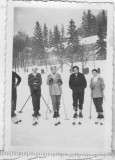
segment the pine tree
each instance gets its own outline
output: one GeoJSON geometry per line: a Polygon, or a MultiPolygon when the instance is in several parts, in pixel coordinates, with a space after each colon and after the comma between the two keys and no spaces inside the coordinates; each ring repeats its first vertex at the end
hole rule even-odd
{"type": "Polygon", "coordinates": [[[67,35],[68,33],[68,42],[70,53],[70,57],[72,65],[73,65],[74,54],[76,54],[79,50],[79,41],[78,34],[76,28],[75,22],[71,19],[69,23],[68,30],[67,35]]]}
{"type": "Polygon", "coordinates": [[[96,35],[97,31],[97,25],[96,18],[91,12],[91,10],[88,10],[87,13],[85,11],[83,12],[82,21],[81,27],[79,28],[80,32],[79,35],[81,32],[81,37],[83,37],[83,38],[91,36],[96,35]]]}
{"type": "Polygon", "coordinates": [[[43,35],[41,27],[38,21],[37,20],[36,25],[34,31],[33,44],[34,42],[33,46],[34,44],[34,53],[36,57],[36,58],[41,59],[41,60],[45,58],[44,47],[43,39],[43,35]]]}
{"type": "Polygon", "coordinates": [[[106,47],[106,41],[104,39],[103,28],[101,24],[99,23],[98,28],[98,30],[97,34],[99,38],[99,40],[97,40],[95,47],[96,50],[97,48],[97,53],[96,54],[98,55],[98,59],[106,59],[106,49],[107,45],[106,47]]]}
{"type": "Polygon", "coordinates": [[[28,56],[28,50],[30,43],[29,45],[30,41],[29,43],[30,40],[27,34],[26,35],[23,31],[19,31],[18,34],[13,37],[13,65],[16,69],[16,66],[20,67],[18,66],[21,65],[21,67],[25,67],[25,65],[24,61],[27,60],[28,56]],[[17,63],[18,60],[18,65],[17,63]]]}
{"type": "Polygon", "coordinates": [[[43,37],[44,47],[48,47],[48,30],[46,24],[44,24],[43,35],[43,37]]]}
{"type": "Polygon", "coordinates": [[[88,29],[87,32],[88,36],[91,36],[91,31],[92,27],[91,29],[92,17],[91,10],[88,10],[87,15],[87,23],[88,27],[87,25],[88,29]]]}
{"type": "Polygon", "coordinates": [[[61,30],[61,41],[64,42],[65,34],[65,32],[63,24],[62,23],[61,30]]]}
{"type": "Polygon", "coordinates": [[[91,25],[91,36],[96,35],[97,35],[97,23],[96,18],[93,14],[92,16],[91,25]]]}
{"type": "Polygon", "coordinates": [[[53,45],[53,35],[51,30],[50,28],[49,35],[49,47],[50,49],[53,45]]]}
{"type": "Polygon", "coordinates": [[[107,16],[105,11],[103,10],[101,13],[101,26],[103,29],[103,37],[106,38],[107,36],[107,16]]]}
{"type": "Polygon", "coordinates": [[[106,38],[107,36],[107,14],[105,10],[102,10],[97,16],[97,23],[100,24],[101,27],[103,31],[102,30],[103,34],[103,37],[106,38]]]}
{"type": "Polygon", "coordinates": [[[87,15],[85,11],[84,10],[82,18],[81,31],[81,37],[84,37],[82,38],[86,37],[90,36],[88,34],[88,29],[89,31],[88,26],[87,15]]]}
{"type": "Polygon", "coordinates": [[[53,39],[53,44],[57,49],[59,42],[60,44],[60,39],[61,35],[60,37],[60,32],[57,25],[54,26],[53,39]]]}

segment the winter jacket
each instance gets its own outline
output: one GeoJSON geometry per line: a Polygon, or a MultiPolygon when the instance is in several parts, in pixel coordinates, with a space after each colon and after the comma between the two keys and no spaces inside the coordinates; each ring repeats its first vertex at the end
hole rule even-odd
{"type": "Polygon", "coordinates": [[[74,73],[70,75],[69,82],[69,87],[74,91],[82,90],[85,91],[83,90],[87,87],[87,83],[85,77],[82,73],[78,73],[77,77],[74,73]]]}
{"type": "Polygon", "coordinates": [[[49,85],[50,96],[51,95],[61,95],[62,94],[62,90],[61,86],[62,84],[62,80],[60,74],[56,73],[58,74],[54,75],[52,74],[48,75],[47,79],[47,83],[46,81],[47,85],[49,85]]]}
{"type": "Polygon", "coordinates": [[[12,87],[13,89],[16,84],[18,86],[20,84],[21,80],[21,78],[16,72],[12,71],[12,87]],[[16,81],[17,78],[17,83],[16,81]]]}
{"type": "Polygon", "coordinates": [[[91,96],[92,98],[96,98],[103,97],[104,96],[103,91],[105,87],[105,86],[103,78],[99,77],[98,78],[96,82],[94,82],[94,78],[91,78],[90,83],[91,92],[91,96]]]}
{"type": "Polygon", "coordinates": [[[34,75],[32,72],[30,75],[29,73],[28,80],[28,84],[30,88],[31,92],[41,92],[41,87],[42,81],[41,74],[37,73],[34,77],[34,75]]]}

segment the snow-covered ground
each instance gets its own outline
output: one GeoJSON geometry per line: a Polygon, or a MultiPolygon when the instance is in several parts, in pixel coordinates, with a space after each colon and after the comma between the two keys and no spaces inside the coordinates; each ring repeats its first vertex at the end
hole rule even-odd
{"type": "MultiPolygon", "coordinates": [[[[78,124],[74,126],[72,125],[73,119],[72,92],[69,87],[68,83],[70,74],[70,68],[65,63],[64,68],[62,73],[60,69],[57,71],[61,74],[63,82],[63,97],[61,100],[60,112],[61,120],[61,125],[57,126],[54,126],[55,121],[53,118],[53,113],[48,113],[47,115],[48,119],[46,121],[46,114],[47,108],[42,98],[41,99],[41,111],[40,109],[41,116],[39,119],[39,124],[35,126],[32,125],[32,120],[33,122],[32,115],[33,111],[31,98],[30,98],[25,107],[22,114],[18,113],[18,116],[22,119],[21,123],[17,125],[12,123],[12,142],[11,140],[12,145],[27,146],[32,146],[36,145],[41,146],[47,146],[52,147],[50,146],[57,147],[55,146],[61,147],[59,146],[65,147],[63,146],[76,147],[84,147],[103,148],[104,146],[104,124],[103,126],[99,125],[95,125],[95,121],[97,116],[94,106],[92,102],[92,119],[89,119],[90,103],[91,99],[90,92],[89,83],[92,76],[91,70],[93,69],[93,62],[90,61],[90,62],[85,66],[90,68],[90,73],[87,75],[85,75],[87,82],[87,87],[85,91],[85,100],[83,108],[83,113],[82,126],[78,125],[78,124]],[[65,116],[63,100],[64,99],[67,115],[69,119],[70,120],[65,120],[65,116]]],[[[17,73],[22,77],[22,81],[18,88],[17,111],[19,111],[29,96],[30,95],[30,91],[28,85],[28,75],[31,71],[31,68],[29,68],[29,72],[23,72],[23,68],[17,73]]],[[[39,67],[39,72],[43,69],[44,69],[46,73],[42,75],[43,84],[42,85],[42,94],[48,104],[48,99],[49,101],[49,106],[52,110],[51,98],[50,100],[48,87],[46,84],[47,75],[50,73],[50,67],[48,67],[48,72],[46,71],[46,67],[39,67]]],[[[100,76],[105,77],[106,77],[106,61],[96,61],[96,68],[101,68],[101,72],[100,76]]],[[[81,72],[81,63],[76,63],[79,67],[81,72]]],[[[105,107],[105,102],[104,100],[103,107],[105,107]]]]}

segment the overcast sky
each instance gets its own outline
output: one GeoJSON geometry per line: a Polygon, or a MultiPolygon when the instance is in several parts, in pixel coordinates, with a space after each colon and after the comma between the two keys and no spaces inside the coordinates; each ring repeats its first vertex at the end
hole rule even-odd
{"type": "MultiPolygon", "coordinates": [[[[84,10],[80,9],[76,9],[64,8],[65,9],[60,8],[56,9],[50,8],[27,8],[22,7],[18,8],[15,8],[14,11],[14,34],[18,34],[16,33],[21,30],[23,31],[30,36],[33,36],[34,29],[36,22],[36,21],[40,21],[39,22],[43,28],[43,26],[45,22],[48,28],[49,29],[53,29],[54,25],[56,25],[56,24],[61,28],[62,23],[63,24],[65,28],[65,30],[67,30],[69,23],[69,22],[72,18],[75,22],[77,27],[79,27],[81,23],[81,20],[83,13],[84,10]]],[[[92,13],[95,15],[97,15],[98,12],[99,14],[99,10],[92,10],[92,13]]]]}

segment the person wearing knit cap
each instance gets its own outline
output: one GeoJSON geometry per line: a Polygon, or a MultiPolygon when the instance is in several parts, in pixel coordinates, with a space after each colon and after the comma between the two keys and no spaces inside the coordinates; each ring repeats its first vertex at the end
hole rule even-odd
{"type": "Polygon", "coordinates": [[[55,126],[59,125],[60,124],[61,124],[59,117],[60,117],[59,112],[60,106],[60,102],[62,91],[61,84],[62,86],[62,80],[60,74],[57,73],[57,69],[56,66],[52,66],[51,69],[51,71],[52,73],[48,75],[47,80],[47,85],[49,85],[49,90],[52,102],[53,108],[54,113],[53,118],[56,118],[56,121],[55,126]]]}
{"type": "MultiPolygon", "coordinates": [[[[40,116],[42,115],[39,113],[40,109],[40,104],[41,90],[42,80],[41,75],[42,74],[38,73],[37,74],[38,68],[37,66],[33,66],[32,68],[32,72],[33,73],[29,74],[28,79],[28,85],[29,85],[32,98],[33,110],[34,112],[32,116],[34,117],[34,120],[36,119],[40,116]]],[[[33,125],[35,125],[39,122],[35,121],[33,123],[33,125]]]]}
{"type": "MultiPolygon", "coordinates": [[[[103,91],[105,87],[104,81],[102,77],[98,76],[98,72],[97,69],[94,69],[92,70],[93,78],[91,78],[90,83],[91,92],[91,96],[93,100],[96,110],[97,114],[98,114],[97,119],[101,120],[99,119],[103,120],[104,116],[103,115],[103,109],[102,107],[104,94],[103,91]]],[[[103,125],[103,123],[104,122],[100,121],[100,125],[103,125]]],[[[95,122],[96,124],[98,123],[96,122],[95,122]]]]}

